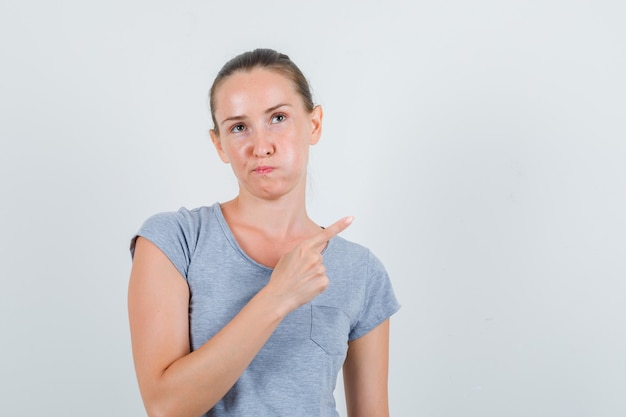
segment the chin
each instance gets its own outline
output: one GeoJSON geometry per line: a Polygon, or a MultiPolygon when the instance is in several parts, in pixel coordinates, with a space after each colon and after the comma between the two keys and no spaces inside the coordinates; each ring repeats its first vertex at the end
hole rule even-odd
{"type": "Polygon", "coordinates": [[[277,200],[293,192],[295,187],[265,187],[252,191],[252,194],[259,198],[267,200],[277,200]]]}

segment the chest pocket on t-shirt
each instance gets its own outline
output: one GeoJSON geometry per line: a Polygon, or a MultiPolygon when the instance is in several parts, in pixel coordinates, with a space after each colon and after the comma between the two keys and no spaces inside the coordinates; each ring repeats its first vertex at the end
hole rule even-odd
{"type": "Polygon", "coordinates": [[[347,314],[338,308],[320,305],[311,305],[311,328],[310,339],[314,342],[325,352],[330,355],[342,355],[346,353],[348,345],[347,345],[350,328],[350,320],[347,314]]]}

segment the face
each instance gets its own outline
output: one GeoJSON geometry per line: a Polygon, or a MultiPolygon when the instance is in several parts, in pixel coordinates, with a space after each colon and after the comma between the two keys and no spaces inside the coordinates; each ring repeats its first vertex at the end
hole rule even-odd
{"type": "Polygon", "coordinates": [[[306,109],[291,80],[278,72],[265,69],[254,69],[250,71],[235,73],[224,80],[215,93],[215,117],[219,133],[211,130],[211,137],[221,159],[226,163],[230,163],[239,183],[241,193],[248,193],[267,199],[275,199],[293,192],[304,192],[305,188],[309,146],[318,142],[321,134],[322,111],[319,106],[309,113],[306,109]]]}

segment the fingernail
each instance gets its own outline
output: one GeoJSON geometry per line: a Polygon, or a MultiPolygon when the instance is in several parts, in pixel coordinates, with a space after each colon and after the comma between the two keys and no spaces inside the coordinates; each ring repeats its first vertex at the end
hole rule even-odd
{"type": "Polygon", "coordinates": [[[347,224],[351,224],[353,222],[354,218],[354,216],[348,216],[345,221],[347,224]]]}

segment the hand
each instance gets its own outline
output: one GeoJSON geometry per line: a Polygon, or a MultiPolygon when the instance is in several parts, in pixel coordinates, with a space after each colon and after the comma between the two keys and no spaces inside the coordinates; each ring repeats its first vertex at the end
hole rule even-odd
{"type": "Polygon", "coordinates": [[[321,253],[329,240],[349,226],[353,222],[353,217],[345,217],[324,229],[317,235],[300,243],[292,250],[281,257],[273,272],[265,290],[276,297],[278,303],[284,303],[287,313],[310,301],[326,289],[329,282],[321,253]]]}

